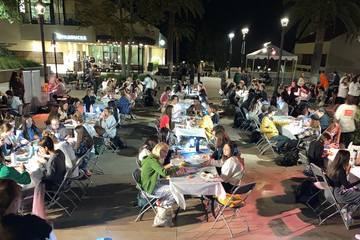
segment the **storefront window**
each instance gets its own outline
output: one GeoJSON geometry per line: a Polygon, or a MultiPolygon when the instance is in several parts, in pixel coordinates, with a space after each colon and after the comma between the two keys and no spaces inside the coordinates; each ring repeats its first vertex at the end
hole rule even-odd
{"type": "Polygon", "coordinates": [[[99,63],[99,59],[102,63],[103,61],[103,48],[102,46],[98,46],[90,45],[89,48],[89,54],[91,58],[91,54],[95,59],[95,62],[98,63],[99,63]]]}
{"type": "MultiPolygon", "coordinates": [[[[46,24],[50,24],[52,23],[52,19],[51,14],[53,11],[52,12],[51,0],[43,0],[42,2],[45,4],[46,8],[44,16],[44,23],[46,24]]],[[[38,0],[32,0],[30,1],[31,11],[31,16],[32,22],[39,22],[38,18],[38,14],[36,9],[35,7],[38,0]]]]}

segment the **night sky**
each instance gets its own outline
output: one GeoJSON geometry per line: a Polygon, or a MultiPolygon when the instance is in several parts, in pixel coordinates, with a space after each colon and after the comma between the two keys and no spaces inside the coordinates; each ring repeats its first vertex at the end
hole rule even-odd
{"type": "MultiPolygon", "coordinates": [[[[228,59],[229,43],[228,33],[234,32],[235,36],[233,40],[233,55],[232,62],[236,65],[240,65],[240,53],[242,37],[241,29],[245,27],[249,27],[249,32],[246,38],[246,54],[262,48],[263,44],[270,41],[275,45],[280,47],[281,33],[281,26],[280,19],[286,16],[285,12],[287,6],[282,5],[282,0],[203,0],[203,4],[205,9],[205,13],[202,19],[197,18],[195,19],[190,15],[189,22],[195,24],[195,37],[200,33],[205,35],[210,46],[224,52],[227,56],[223,58],[228,59]]],[[[195,41],[189,42],[184,40],[181,45],[180,61],[185,60],[192,62],[194,58],[193,54],[196,50],[196,45],[195,41]]],[[[295,44],[296,27],[286,31],[284,49],[291,52],[295,44]]]]}

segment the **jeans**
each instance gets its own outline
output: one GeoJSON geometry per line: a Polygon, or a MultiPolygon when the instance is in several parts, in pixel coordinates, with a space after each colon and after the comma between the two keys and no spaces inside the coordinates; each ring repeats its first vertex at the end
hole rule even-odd
{"type": "Polygon", "coordinates": [[[175,203],[175,199],[170,190],[170,186],[168,185],[162,185],[158,179],[157,182],[153,191],[151,195],[147,193],[146,193],[149,197],[153,196],[160,197],[161,202],[161,206],[173,206],[175,203]]]}
{"type": "Polygon", "coordinates": [[[277,141],[276,147],[279,149],[281,149],[290,139],[288,137],[281,135],[277,135],[270,139],[272,141],[277,141]]]}
{"type": "Polygon", "coordinates": [[[352,136],[353,132],[345,132],[347,133],[342,132],[341,134],[344,138],[345,146],[345,148],[347,148],[351,141],[351,134],[352,136]]]}
{"type": "Polygon", "coordinates": [[[94,94],[96,95],[97,94],[98,86],[97,79],[93,80],[91,83],[93,86],[94,94]]]}

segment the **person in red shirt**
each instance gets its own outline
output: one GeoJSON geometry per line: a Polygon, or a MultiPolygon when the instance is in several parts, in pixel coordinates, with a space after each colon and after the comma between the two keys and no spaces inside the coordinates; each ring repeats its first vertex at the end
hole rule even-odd
{"type": "Polygon", "coordinates": [[[169,105],[165,110],[164,116],[162,117],[159,128],[160,129],[164,127],[168,128],[170,131],[172,128],[172,116],[174,109],[173,111],[173,106],[171,105],[169,105]]]}
{"type": "Polygon", "coordinates": [[[167,87],[166,85],[165,90],[161,96],[160,99],[160,104],[162,108],[163,106],[163,104],[169,99],[169,95],[171,91],[171,89],[168,85],[167,87]]]}

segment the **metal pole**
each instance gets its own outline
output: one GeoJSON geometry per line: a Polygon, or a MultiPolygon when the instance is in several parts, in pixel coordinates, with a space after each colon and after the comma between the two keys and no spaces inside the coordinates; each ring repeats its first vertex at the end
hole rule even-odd
{"type": "Polygon", "coordinates": [[[44,22],[44,15],[40,14],[39,13],[40,23],[41,36],[42,46],[43,63],[44,71],[44,77],[45,83],[48,83],[47,72],[46,55],[45,47],[44,32],[43,26],[44,22]]]}
{"type": "Polygon", "coordinates": [[[229,57],[229,71],[228,78],[232,77],[231,76],[231,70],[230,72],[231,66],[231,62],[232,48],[232,38],[230,38],[230,42],[229,57]]]}
{"type": "Polygon", "coordinates": [[[138,76],[140,73],[140,46],[138,43],[138,76]]]}
{"type": "Polygon", "coordinates": [[[297,67],[297,61],[296,59],[295,64],[293,75],[292,82],[294,81],[296,69],[297,67]]]}
{"type": "Polygon", "coordinates": [[[141,55],[142,53],[141,58],[142,65],[141,63],[142,67],[142,71],[140,72],[144,73],[144,54],[145,50],[144,52],[145,48],[144,45],[141,50],[141,55]]]}
{"type": "Polygon", "coordinates": [[[285,28],[286,27],[282,27],[281,42],[280,46],[280,50],[278,64],[277,71],[276,84],[274,90],[274,94],[277,93],[279,84],[280,73],[281,65],[282,55],[284,42],[285,28]]]}
{"type": "Polygon", "coordinates": [[[52,34],[52,40],[54,41],[52,41],[54,45],[54,56],[55,64],[56,74],[56,78],[58,78],[57,62],[56,49],[55,34],[55,33],[52,34]]]}
{"type": "Polygon", "coordinates": [[[243,67],[245,52],[245,48],[246,42],[245,38],[246,34],[243,34],[243,38],[241,52],[241,69],[244,70],[244,65],[243,67]]]}

